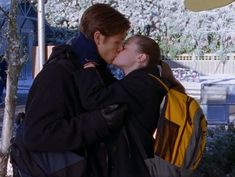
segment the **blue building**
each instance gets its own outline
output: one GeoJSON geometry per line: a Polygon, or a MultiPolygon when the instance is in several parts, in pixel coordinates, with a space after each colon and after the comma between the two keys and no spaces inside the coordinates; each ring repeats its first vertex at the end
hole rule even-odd
{"type": "MultiPolygon", "coordinates": [[[[22,0],[18,2],[17,23],[17,30],[22,40],[22,44],[25,48],[27,53],[28,53],[28,60],[23,67],[21,72],[20,79],[21,80],[32,80],[32,71],[33,47],[38,45],[37,44],[37,13],[36,9],[33,4],[32,4],[27,0],[22,0]]],[[[4,14],[0,12],[0,56],[4,54],[7,48],[6,38],[5,37],[7,24],[8,22],[6,17],[4,14]]],[[[54,41],[55,37],[53,29],[46,23],[45,29],[46,37],[46,43],[49,44],[53,44],[53,39],[54,41]]]]}

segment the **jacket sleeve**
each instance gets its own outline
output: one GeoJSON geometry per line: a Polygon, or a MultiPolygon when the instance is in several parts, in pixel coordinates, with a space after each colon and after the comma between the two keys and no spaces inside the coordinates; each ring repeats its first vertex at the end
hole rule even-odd
{"type": "Polygon", "coordinates": [[[138,83],[139,81],[132,77],[127,76],[123,79],[115,82],[109,85],[105,85],[98,71],[94,68],[87,68],[75,73],[74,76],[76,85],[79,90],[80,97],[82,104],[83,107],[88,110],[92,110],[106,106],[111,104],[124,103],[128,104],[131,100],[135,99],[134,98],[131,93],[132,87],[135,87],[138,83]]]}
{"type": "Polygon", "coordinates": [[[26,112],[24,124],[24,131],[23,140],[26,148],[36,151],[74,150],[78,149],[84,145],[84,143],[94,143],[104,137],[108,134],[108,129],[106,124],[99,111],[93,111],[93,112],[76,115],[69,115],[67,110],[74,109],[65,101],[67,97],[67,92],[70,92],[69,87],[76,85],[69,85],[64,81],[70,79],[65,77],[66,74],[64,70],[58,68],[58,67],[51,68],[40,73],[38,77],[36,78],[30,91],[26,107],[26,112]]]}

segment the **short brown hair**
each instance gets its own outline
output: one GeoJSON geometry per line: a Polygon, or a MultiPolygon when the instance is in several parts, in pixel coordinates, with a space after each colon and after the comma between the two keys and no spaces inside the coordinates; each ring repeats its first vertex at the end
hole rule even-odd
{"type": "Polygon", "coordinates": [[[93,39],[93,35],[95,31],[99,31],[104,35],[108,37],[111,36],[121,33],[126,32],[130,27],[130,23],[128,19],[122,14],[118,11],[111,7],[110,5],[106,4],[102,4],[98,3],[93,5],[86,10],[83,15],[82,15],[80,24],[79,29],[85,36],[91,39],[93,39]]]}
{"type": "Polygon", "coordinates": [[[152,39],[149,37],[141,35],[133,35],[132,37],[128,38],[126,42],[133,41],[137,44],[138,52],[147,54],[149,57],[149,61],[148,66],[150,66],[150,67],[155,65],[159,65],[161,61],[161,57],[160,48],[157,42],[152,39]]]}

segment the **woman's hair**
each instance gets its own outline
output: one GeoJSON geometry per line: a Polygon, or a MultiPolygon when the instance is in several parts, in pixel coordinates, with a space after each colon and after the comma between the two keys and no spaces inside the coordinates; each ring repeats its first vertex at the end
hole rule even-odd
{"type": "Polygon", "coordinates": [[[146,36],[140,35],[134,35],[126,40],[126,43],[134,41],[137,45],[137,52],[147,54],[149,57],[149,61],[147,67],[148,68],[156,67],[157,65],[161,65],[162,69],[162,77],[167,79],[171,83],[172,87],[174,87],[180,91],[183,92],[185,92],[185,88],[183,86],[180,82],[176,80],[170,67],[167,63],[161,61],[161,57],[160,48],[158,44],[152,39],[146,36]]]}
{"type": "Polygon", "coordinates": [[[130,27],[130,23],[128,19],[122,14],[118,11],[111,7],[110,5],[106,4],[101,4],[99,3],[89,7],[83,14],[81,18],[79,29],[85,36],[91,39],[93,39],[93,35],[95,31],[99,31],[104,35],[108,37],[111,36],[128,31],[130,27]]]}
{"type": "Polygon", "coordinates": [[[148,66],[154,66],[159,65],[161,61],[161,57],[159,45],[152,39],[146,36],[140,35],[135,35],[127,39],[126,43],[133,41],[137,44],[138,52],[147,54],[149,58],[149,61],[148,66]]]}

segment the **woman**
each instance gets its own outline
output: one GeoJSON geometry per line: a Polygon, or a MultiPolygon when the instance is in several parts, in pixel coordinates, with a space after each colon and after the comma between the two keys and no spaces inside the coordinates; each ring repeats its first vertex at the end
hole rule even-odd
{"type": "MultiPolygon", "coordinates": [[[[116,56],[112,63],[123,70],[126,76],[121,80],[110,85],[106,85],[97,71],[96,66],[94,62],[89,62],[84,65],[84,70],[77,73],[75,79],[80,92],[80,96],[82,104],[87,110],[93,110],[108,105],[116,103],[124,103],[128,105],[128,112],[126,117],[125,128],[120,131],[114,131],[112,136],[106,143],[109,147],[109,168],[110,176],[115,177],[125,176],[126,177],[132,177],[136,176],[141,177],[145,177],[149,175],[143,160],[133,139],[133,133],[130,132],[130,125],[135,128],[136,133],[143,145],[148,158],[154,157],[153,142],[154,144],[153,134],[156,129],[159,116],[161,103],[166,92],[159,82],[153,78],[148,74],[152,74],[159,78],[160,74],[158,66],[161,64],[159,45],[153,40],[145,36],[136,35],[127,39],[127,40],[122,51],[116,56]]],[[[169,67],[167,64],[163,63],[162,77],[168,80],[173,84],[183,89],[182,85],[175,80],[169,67]]]]}

